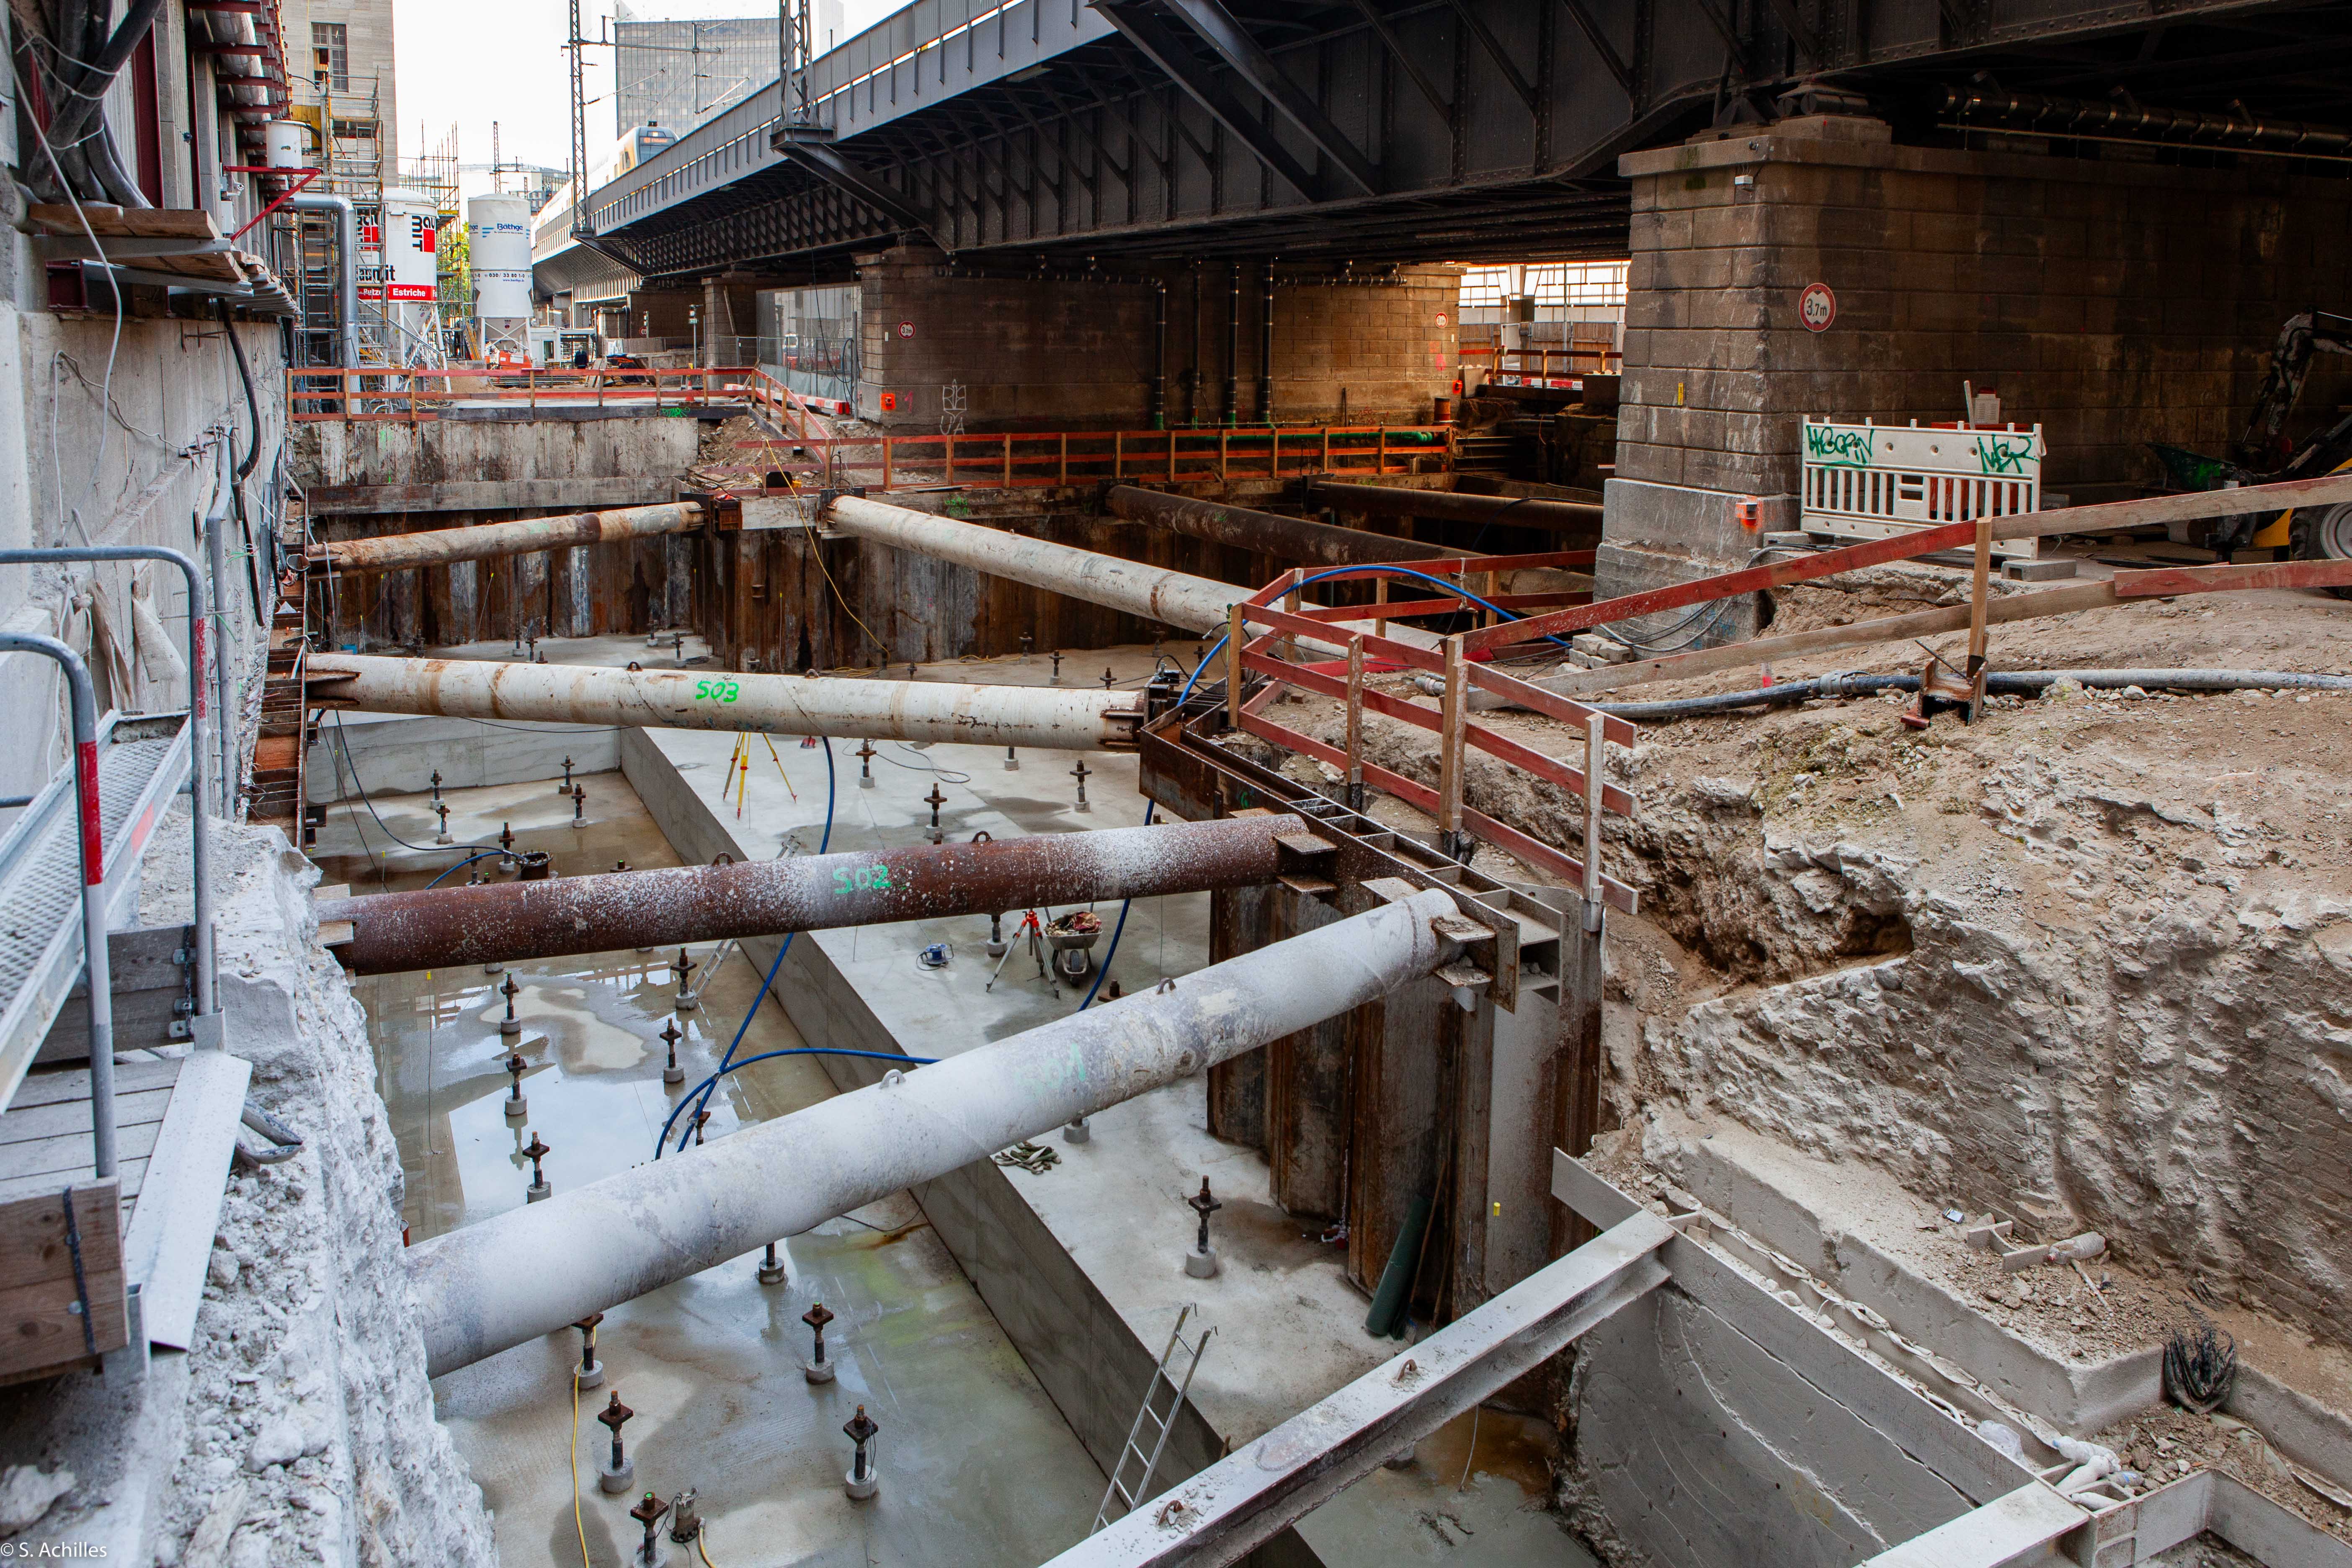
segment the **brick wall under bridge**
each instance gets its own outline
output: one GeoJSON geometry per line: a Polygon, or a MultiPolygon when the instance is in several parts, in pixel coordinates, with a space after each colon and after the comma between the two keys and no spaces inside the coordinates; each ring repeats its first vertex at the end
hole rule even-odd
{"type": "MultiPolygon", "coordinates": [[[[894,430],[938,430],[943,386],[962,384],[970,429],[1150,428],[1155,290],[1144,282],[1040,280],[940,274],[944,257],[924,247],[905,247],[857,258],[865,300],[859,413],[894,430]]],[[[1276,266],[1273,296],[1272,416],[1279,423],[1427,423],[1434,396],[1450,394],[1456,372],[1459,268],[1429,265],[1400,270],[1397,283],[1328,280],[1332,274],[1276,266]]],[[[1208,262],[1196,270],[1186,265],[1122,271],[1123,278],[1161,277],[1167,283],[1166,416],[1172,424],[1221,424],[1230,371],[1238,423],[1265,424],[1258,384],[1265,289],[1259,262],[1241,262],[1237,353],[1227,357],[1234,288],[1226,263],[1208,262]]]]}
{"type": "MultiPolygon", "coordinates": [[[[2313,306],[2341,307],[2352,189],[2345,181],[2296,174],[2284,160],[2248,158],[2226,170],[2158,165],[2138,148],[2105,148],[2097,159],[1896,146],[1878,121],[1823,117],[1623,157],[1633,184],[1631,273],[1617,458],[1600,566],[1603,592],[1622,592],[1743,563],[1752,545],[1729,521],[1731,498],[1768,497],[1767,526],[1793,526],[1803,416],[1895,423],[1959,418],[1963,380],[2000,392],[2003,419],[2044,426],[2044,485],[2080,502],[2125,496],[2161,477],[2144,442],[2161,441],[2220,456],[2242,426],[2283,321],[2313,306]],[[1834,292],[1835,321],[1817,333],[1799,320],[1800,295],[1815,281],[1834,292]]],[[[2352,399],[2352,374],[2322,355],[2298,407],[2297,435],[2352,399]]]]}

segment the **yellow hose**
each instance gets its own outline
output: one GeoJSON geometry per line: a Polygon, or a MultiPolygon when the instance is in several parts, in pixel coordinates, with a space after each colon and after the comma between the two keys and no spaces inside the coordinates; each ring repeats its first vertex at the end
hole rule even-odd
{"type": "Polygon", "coordinates": [[[577,1463],[580,1399],[579,1370],[575,1366],[572,1378],[573,1415],[571,1443],[572,1470],[574,1486],[573,1513],[584,1568],[593,1568],[586,1545],[581,1513],[581,1489],[577,1463]]]}

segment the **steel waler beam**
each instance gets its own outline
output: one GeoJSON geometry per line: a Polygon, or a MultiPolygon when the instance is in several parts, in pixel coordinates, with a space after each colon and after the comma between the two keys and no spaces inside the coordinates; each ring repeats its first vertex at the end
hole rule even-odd
{"type": "Polygon", "coordinates": [[[375,573],[425,567],[686,531],[715,520],[715,514],[694,500],[448,529],[314,545],[305,557],[312,572],[375,573]]]}
{"type": "Polygon", "coordinates": [[[1469,556],[1482,553],[1131,487],[1118,486],[1108,489],[1104,503],[1113,514],[1131,521],[1160,524],[1190,536],[1289,561],[1339,566],[1469,556]]]}
{"type": "Polygon", "coordinates": [[[1563,532],[1596,534],[1603,516],[1601,504],[1339,483],[1313,479],[1306,487],[1308,505],[1345,511],[1476,523],[1491,522],[1563,532]]]}
{"type": "Polygon", "coordinates": [[[1142,718],[1138,693],[721,672],[632,670],[605,668],[405,658],[322,653],[305,658],[305,700],[309,705],[383,713],[438,715],[485,720],[705,730],[1084,751],[1132,748],[1142,718]]]}
{"type": "Polygon", "coordinates": [[[352,973],[362,974],[528,960],[629,948],[668,948],[691,942],[1251,886],[1307,867],[1298,845],[1281,841],[1307,828],[1297,816],[1272,816],[1039,836],[1010,840],[605,874],[355,897],[319,906],[320,921],[351,922],[354,935],[334,951],[352,973]]]}
{"type": "Polygon", "coordinates": [[[439,1376],[873,1202],[1342,1014],[1431,973],[1463,951],[1444,928],[1461,926],[1451,893],[1433,889],[1005,1039],[984,1045],[723,1138],[709,1146],[658,1160],[416,1245],[405,1253],[432,1376],[439,1376]]]}

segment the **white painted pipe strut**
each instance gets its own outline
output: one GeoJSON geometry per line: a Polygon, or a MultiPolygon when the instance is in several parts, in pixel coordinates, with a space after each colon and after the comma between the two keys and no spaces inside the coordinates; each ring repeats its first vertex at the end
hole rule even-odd
{"type": "MultiPolygon", "coordinates": [[[[1099,552],[1034,539],[1006,531],[854,497],[840,497],[831,502],[826,521],[843,532],[1112,608],[1145,619],[1213,636],[1225,630],[1229,607],[1252,596],[1244,587],[1099,552]]],[[[1437,639],[1409,626],[1391,626],[1385,635],[1394,640],[1436,647],[1437,639]]],[[[1325,653],[1345,654],[1345,640],[1319,645],[1302,637],[1301,644],[1325,653]]],[[[1372,623],[1334,623],[1333,630],[1372,632],[1372,623]]]]}
{"type": "Polygon", "coordinates": [[[601,667],[426,659],[317,653],[304,662],[307,700],[368,712],[659,728],[700,729],[1086,751],[1133,747],[1141,718],[1139,694],[1131,692],[688,670],[639,671],[601,667]]]}
{"type": "Polygon", "coordinates": [[[857,1090],[416,1245],[405,1256],[423,1324],[429,1374],[436,1377],[958,1168],[1348,1011],[1433,970],[1452,950],[1432,925],[1456,909],[1451,895],[1433,889],[1177,979],[1162,990],[1125,997],[857,1090]]]}

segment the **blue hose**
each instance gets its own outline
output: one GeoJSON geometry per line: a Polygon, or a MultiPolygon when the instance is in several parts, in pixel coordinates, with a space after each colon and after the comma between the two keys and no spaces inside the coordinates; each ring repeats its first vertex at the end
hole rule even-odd
{"type": "MultiPolygon", "coordinates": [[[[666,1143],[670,1127],[696,1094],[713,1091],[719,1079],[727,1074],[769,1059],[784,1057],[826,1055],[885,1060],[902,1065],[934,1065],[938,1059],[910,1058],[890,1053],[821,1047],[796,1047],[766,1052],[726,1065],[685,1092],[664,1125],[656,1146],[666,1143]]],[[[679,1149],[685,1148],[685,1135],[681,1134],[679,1149]]]]}
{"type": "MultiPolygon", "coordinates": [[[[702,1098],[697,1107],[698,1115],[706,1106],[719,1077],[729,1071],[757,1007],[768,995],[796,933],[787,933],[762,981],[761,990],[747,1011],[716,1073],[697,1087],[702,1098]]],[[[827,766],[827,805],[818,854],[828,853],[836,798],[836,772],[829,738],[823,739],[827,766]]],[[[697,1092],[690,1089],[673,1110],[657,1138],[656,1159],[662,1157],[670,1129],[687,1102],[697,1092]]],[[[679,1148],[684,1148],[684,1136],[681,1132],[679,1148]]]]}

